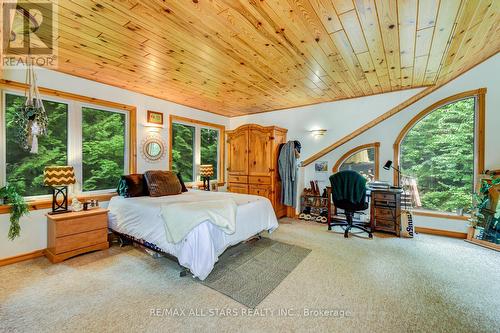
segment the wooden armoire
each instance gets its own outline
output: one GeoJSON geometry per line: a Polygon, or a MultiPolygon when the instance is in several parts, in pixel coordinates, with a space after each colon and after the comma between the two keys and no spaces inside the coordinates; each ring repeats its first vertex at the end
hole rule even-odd
{"type": "Polygon", "coordinates": [[[278,218],[286,215],[286,207],[281,202],[281,183],[279,178],[278,163],[279,150],[280,144],[285,143],[287,130],[279,127],[273,126],[264,127],[256,124],[248,124],[231,131],[226,131],[227,135],[228,153],[228,191],[236,193],[250,194],[263,196],[269,198],[273,206],[278,218]]]}

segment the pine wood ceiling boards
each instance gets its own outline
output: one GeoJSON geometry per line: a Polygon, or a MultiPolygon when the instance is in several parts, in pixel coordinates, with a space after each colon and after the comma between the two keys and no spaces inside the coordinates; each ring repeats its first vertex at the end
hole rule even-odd
{"type": "Polygon", "coordinates": [[[494,54],[500,50],[499,13],[500,1],[488,0],[190,0],[59,0],[59,71],[131,90],[222,115],[235,116],[439,84],[494,54]]]}

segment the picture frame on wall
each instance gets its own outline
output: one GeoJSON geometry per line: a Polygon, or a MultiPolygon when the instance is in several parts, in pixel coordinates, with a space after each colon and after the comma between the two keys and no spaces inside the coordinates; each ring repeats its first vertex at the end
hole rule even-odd
{"type": "Polygon", "coordinates": [[[149,110],[147,112],[147,123],[157,125],[163,125],[164,123],[163,117],[163,113],[149,110]]]}
{"type": "Polygon", "coordinates": [[[318,161],[316,162],[315,163],[315,172],[320,173],[324,173],[328,172],[328,161],[318,161]]]}

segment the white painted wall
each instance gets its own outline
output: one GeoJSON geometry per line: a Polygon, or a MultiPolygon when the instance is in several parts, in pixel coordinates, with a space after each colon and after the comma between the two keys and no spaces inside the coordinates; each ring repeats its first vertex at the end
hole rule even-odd
{"type": "MultiPolygon", "coordinates": [[[[301,141],[303,150],[300,159],[305,159],[348,134],[421,90],[411,90],[336,102],[319,104],[311,106],[266,113],[243,117],[231,118],[230,127],[233,129],[244,123],[255,123],[265,125],[276,125],[289,129],[288,139],[301,141]],[[308,131],[315,128],[324,128],[329,130],[325,136],[315,140],[308,131]]],[[[329,161],[329,170],[341,156],[349,150],[360,145],[377,141],[381,143],[380,150],[380,179],[392,182],[392,172],[384,170],[381,165],[387,160],[393,160],[393,145],[397,136],[404,126],[419,112],[439,100],[458,93],[484,87],[488,89],[486,96],[485,165],[486,169],[500,169],[500,132],[497,128],[500,124],[500,79],[498,75],[500,68],[500,55],[496,55],[488,60],[392,117],[319,159],[329,161]]],[[[415,216],[415,225],[430,228],[462,232],[466,231],[466,222],[454,220],[430,218],[421,216],[415,216]]],[[[317,177],[313,164],[300,170],[304,178],[300,180],[299,190],[317,177]]]]}
{"type": "Polygon", "coordinates": [[[231,130],[246,123],[255,123],[266,126],[275,125],[288,129],[287,136],[288,140],[299,140],[302,144],[301,156],[304,159],[328,146],[333,142],[349,134],[356,129],[416,94],[423,89],[414,89],[379,95],[319,104],[296,108],[264,113],[248,116],[235,117],[230,119],[231,130]],[[309,131],[314,129],[327,129],[326,135],[316,140],[309,131]]]}
{"type": "MultiPolygon", "coordinates": [[[[141,157],[141,142],[149,133],[150,128],[145,127],[147,110],[151,110],[164,113],[164,127],[159,133],[168,146],[168,116],[172,114],[223,125],[227,128],[229,124],[229,118],[217,115],[137,93],[50,70],[38,69],[37,71],[39,86],[129,105],[137,106],[137,170],[141,173],[149,169],[168,169],[168,155],[158,163],[150,163],[141,157]]],[[[9,225],[9,214],[0,214],[0,259],[46,248],[47,244],[47,230],[45,213],[50,210],[31,212],[28,216],[21,219],[21,237],[11,242],[7,237],[9,225]]],[[[13,81],[24,82],[26,73],[22,70],[5,70],[2,78],[13,81]]]]}

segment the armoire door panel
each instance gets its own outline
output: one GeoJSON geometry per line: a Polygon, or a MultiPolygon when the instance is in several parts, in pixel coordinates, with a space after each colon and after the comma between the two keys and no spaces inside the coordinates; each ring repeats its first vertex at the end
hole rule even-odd
{"type": "Polygon", "coordinates": [[[274,164],[272,160],[272,151],[273,141],[270,139],[271,135],[271,131],[267,130],[251,129],[249,133],[249,145],[248,160],[249,164],[248,169],[248,174],[251,176],[265,176],[270,175],[274,167],[274,164]]]}
{"type": "Polygon", "coordinates": [[[248,175],[248,145],[249,133],[247,129],[242,130],[234,132],[228,138],[228,169],[229,175],[248,175]]]}

